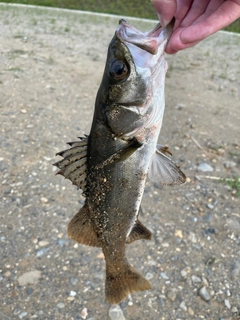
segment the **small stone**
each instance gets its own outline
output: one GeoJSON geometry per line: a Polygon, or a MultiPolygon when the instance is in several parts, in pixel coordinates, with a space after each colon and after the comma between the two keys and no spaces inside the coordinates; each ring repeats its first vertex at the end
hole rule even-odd
{"type": "Polygon", "coordinates": [[[236,166],[236,162],[232,161],[226,161],[224,164],[225,168],[229,169],[235,167],[236,166]]]}
{"type": "Polygon", "coordinates": [[[86,307],[82,309],[81,313],[81,317],[84,319],[86,319],[86,318],[88,314],[87,308],[86,307]]]}
{"type": "Polygon", "coordinates": [[[171,290],[172,291],[168,291],[166,295],[169,300],[173,302],[175,301],[176,297],[176,292],[175,292],[171,290]]]}
{"type": "Polygon", "coordinates": [[[227,289],[226,294],[229,298],[231,296],[231,292],[228,290],[227,289]]]}
{"type": "Polygon", "coordinates": [[[59,238],[58,243],[60,246],[61,247],[63,247],[66,242],[66,240],[64,239],[60,239],[59,238]]]}
{"type": "Polygon", "coordinates": [[[207,301],[209,301],[211,297],[210,296],[210,295],[205,286],[201,287],[203,288],[200,288],[199,292],[199,296],[204,300],[207,301]]]}
{"type": "Polygon", "coordinates": [[[156,266],[157,264],[157,262],[153,260],[149,260],[148,262],[147,260],[147,264],[150,266],[156,266]]]}
{"type": "Polygon", "coordinates": [[[57,307],[61,309],[65,307],[65,304],[60,302],[60,303],[57,304],[57,307]]]}
{"type": "Polygon", "coordinates": [[[188,307],[188,312],[192,317],[194,314],[194,310],[190,307],[188,307]]]}
{"type": "Polygon", "coordinates": [[[190,232],[188,237],[189,239],[192,243],[196,243],[197,241],[197,239],[195,233],[191,232],[190,232]]]}
{"type": "Polygon", "coordinates": [[[152,273],[148,272],[147,271],[145,278],[148,280],[152,279],[154,275],[152,273]]]}
{"type": "Polygon", "coordinates": [[[179,103],[174,107],[178,110],[181,110],[187,107],[185,106],[187,105],[180,103],[179,103]]]}
{"type": "Polygon", "coordinates": [[[228,299],[226,299],[224,300],[225,306],[229,309],[231,309],[231,305],[228,299]]]}
{"type": "Polygon", "coordinates": [[[165,272],[161,272],[160,274],[163,279],[168,280],[169,278],[166,274],[165,272]]]}
{"type": "Polygon", "coordinates": [[[34,270],[27,272],[22,275],[18,278],[18,281],[20,286],[24,286],[28,284],[36,284],[41,276],[41,271],[37,270],[34,270]]]}
{"type": "Polygon", "coordinates": [[[30,295],[33,291],[33,289],[32,288],[28,288],[27,290],[27,294],[30,295]]]}
{"type": "Polygon", "coordinates": [[[240,273],[240,261],[234,261],[232,265],[231,272],[231,276],[234,278],[238,278],[238,277],[240,273]]]}
{"type": "Polygon", "coordinates": [[[78,279],[76,278],[71,278],[70,281],[72,285],[76,285],[78,283],[78,279]]]}
{"type": "Polygon", "coordinates": [[[41,199],[40,199],[42,203],[47,203],[48,201],[49,200],[45,197],[41,197],[41,199]]]}
{"type": "Polygon", "coordinates": [[[46,246],[50,243],[47,241],[41,240],[43,241],[39,241],[38,245],[41,247],[42,247],[46,246]]]}
{"type": "Polygon", "coordinates": [[[76,298],[75,297],[69,296],[68,298],[67,296],[67,301],[72,301],[76,298]]]}
{"type": "Polygon", "coordinates": [[[121,309],[119,305],[112,305],[109,310],[109,316],[111,320],[125,320],[125,318],[121,309]]]}
{"type": "Polygon", "coordinates": [[[185,301],[183,301],[180,303],[180,307],[183,311],[187,311],[187,307],[186,306],[185,301]]]}
{"type": "Polygon", "coordinates": [[[207,278],[203,276],[202,279],[203,283],[205,287],[209,287],[209,282],[207,278]]]}
{"type": "Polygon", "coordinates": [[[15,308],[17,309],[14,309],[13,313],[14,315],[18,315],[21,311],[19,308],[15,308]]]}
{"type": "Polygon", "coordinates": [[[21,113],[26,114],[27,112],[27,110],[25,109],[21,109],[21,113]]]}
{"type": "Polygon", "coordinates": [[[178,237],[182,239],[183,237],[183,235],[182,230],[175,230],[174,236],[175,235],[177,237],[178,237]]]}
{"type": "Polygon", "coordinates": [[[169,247],[169,244],[164,242],[165,243],[160,244],[163,245],[161,246],[165,248],[169,247]]]}
{"type": "Polygon", "coordinates": [[[205,163],[201,163],[197,168],[199,171],[206,172],[212,172],[213,170],[213,169],[209,164],[205,163]]]}
{"type": "Polygon", "coordinates": [[[161,296],[159,296],[158,299],[158,303],[162,309],[165,305],[164,298],[161,296]]]}
{"type": "Polygon", "coordinates": [[[70,291],[70,296],[74,296],[72,297],[76,296],[76,292],[74,291],[70,291]]]}
{"type": "Polygon", "coordinates": [[[231,218],[227,219],[227,228],[231,230],[232,231],[236,231],[240,232],[240,224],[238,220],[234,218],[231,218]]]}
{"type": "Polygon", "coordinates": [[[22,313],[17,316],[21,319],[24,318],[27,314],[27,312],[22,312],[22,313]]]}
{"type": "Polygon", "coordinates": [[[234,313],[238,313],[238,309],[235,305],[234,307],[232,307],[231,311],[234,313]]]}
{"type": "Polygon", "coordinates": [[[213,208],[214,210],[214,205],[210,203],[206,205],[208,206],[207,207],[212,210],[213,208]]]}
{"type": "Polygon", "coordinates": [[[37,250],[36,257],[39,257],[45,254],[49,249],[50,248],[44,248],[42,249],[38,251],[37,250]]]}
{"type": "Polygon", "coordinates": [[[10,271],[6,271],[4,274],[5,277],[10,277],[11,276],[11,272],[10,271]]]}
{"type": "Polygon", "coordinates": [[[190,272],[190,268],[188,267],[184,268],[183,270],[181,270],[180,274],[181,272],[181,276],[185,278],[189,273],[190,272]]]}
{"type": "Polygon", "coordinates": [[[202,282],[202,279],[199,277],[195,275],[192,275],[192,278],[191,276],[193,284],[200,283],[202,282]]]}

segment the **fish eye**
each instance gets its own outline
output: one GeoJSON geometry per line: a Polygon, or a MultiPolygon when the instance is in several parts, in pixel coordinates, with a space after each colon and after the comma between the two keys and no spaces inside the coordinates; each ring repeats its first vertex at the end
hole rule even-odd
{"type": "Polygon", "coordinates": [[[110,65],[109,69],[109,73],[112,78],[116,80],[121,80],[126,77],[127,74],[128,76],[128,67],[124,62],[119,60],[114,60],[110,65]]]}

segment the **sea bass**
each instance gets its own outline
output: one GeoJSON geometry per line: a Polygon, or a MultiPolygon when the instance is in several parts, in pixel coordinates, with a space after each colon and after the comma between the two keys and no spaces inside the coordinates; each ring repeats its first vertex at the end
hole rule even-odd
{"type": "Polygon", "coordinates": [[[106,300],[111,304],[119,303],[129,294],[136,291],[147,290],[151,288],[149,282],[134,269],[128,262],[125,255],[125,245],[139,239],[151,239],[151,232],[138,220],[138,215],[147,175],[155,182],[163,184],[179,184],[185,182],[185,176],[178,167],[165,153],[169,153],[167,148],[157,144],[159,133],[161,128],[164,110],[164,83],[167,64],[164,58],[164,49],[173,27],[173,22],[164,29],[159,23],[152,31],[145,33],[141,32],[130,25],[124,20],[120,20],[118,28],[109,46],[105,69],[102,80],[96,99],[95,109],[90,134],[75,142],[69,143],[71,148],[58,153],[63,159],[54,164],[60,169],[59,173],[70,180],[83,191],[85,198],[85,204],[73,218],[68,225],[68,236],[81,244],[92,246],[101,247],[106,261],[106,273],[105,290],[106,300]]]}

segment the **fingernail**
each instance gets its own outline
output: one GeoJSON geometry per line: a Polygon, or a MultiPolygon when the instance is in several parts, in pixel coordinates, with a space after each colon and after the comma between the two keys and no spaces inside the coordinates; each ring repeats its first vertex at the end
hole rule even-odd
{"type": "Polygon", "coordinates": [[[158,17],[162,27],[166,27],[170,21],[164,19],[162,15],[158,14],[158,17]]]}

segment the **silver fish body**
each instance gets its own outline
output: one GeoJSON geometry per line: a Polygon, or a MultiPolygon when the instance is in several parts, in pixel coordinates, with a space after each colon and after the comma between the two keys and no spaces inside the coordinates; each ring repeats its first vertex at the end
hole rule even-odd
{"type": "Polygon", "coordinates": [[[185,176],[171,159],[166,156],[167,149],[156,144],[161,127],[164,109],[164,84],[167,65],[163,55],[165,46],[172,29],[172,24],[165,29],[158,25],[148,33],[142,33],[122,20],[109,46],[105,69],[96,100],[95,109],[90,135],[80,141],[71,143],[72,148],[59,153],[64,159],[54,164],[60,168],[59,172],[83,190],[86,197],[85,204],[70,222],[68,228],[68,233],[71,238],[80,243],[92,246],[102,247],[106,262],[106,279],[105,288],[106,300],[111,303],[119,303],[131,292],[150,289],[150,283],[130,266],[125,256],[125,245],[138,239],[151,239],[151,233],[138,219],[138,215],[147,175],[155,182],[166,184],[184,183],[185,176]]]}

